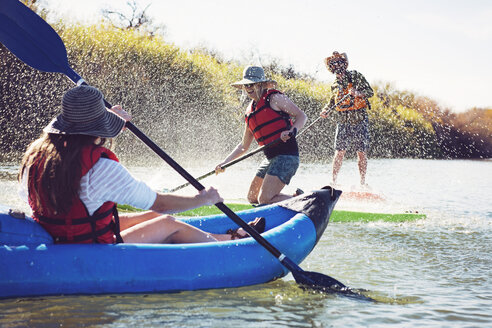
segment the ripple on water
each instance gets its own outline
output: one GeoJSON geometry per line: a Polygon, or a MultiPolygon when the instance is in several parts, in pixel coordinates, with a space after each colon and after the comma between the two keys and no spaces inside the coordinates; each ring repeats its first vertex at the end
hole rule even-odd
{"type": "MultiPolygon", "coordinates": [[[[0,300],[0,327],[50,326],[55,325],[121,327],[137,326],[162,327],[219,327],[234,325],[241,327],[343,327],[347,326],[470,327],[490,327],[492,322],[492,277],[490,269],[492,265],[492,213],[490,209],[491,184],[485,177],[491,176],[490,162],[403,160],[371,160],[368,180],[376,190],[383,190],[389,201],[384,204],[363,204],[357,209],[372,212],[393,212],[417,209],[427,215],[427,219],[400,223],[382,222],[329,224],[325,233],[313,251],[301,265],[303,269],[327,274],[356,289],[367,290],[366,294],[381,302],[360,302],[346,297],[305,292],[298,288],[291,275],[272,283],[234,289],[187,292],[171,294],[51,297],[30,299],[0,300]],[[450,183],[450,177],[463,175],[458,182],[450,183]]],[[[226,199],[244,199],[249,184],[243,183],[254,174],[255,165],[244,162],[237,167],[228,169],[228,173],[212,177],[204,184],[217,186],[226,199]]],[[[328,166],[313,164],[296,175],[288,188],[300,186],[304,191],[318,188],[325,176],[328,181],[328,166]]],[[[173,187],[182,184],[183,180],[171,170],[160,168],[156,171],[147,168],[132,171],[139,179],[152,182],[154,188],[173,187]]],[[[17,198],[15,180],[0,178],[0,204],[24,205],[17,198]]],[[[341,179],[350,179],[357,163],[344,163],[341,179]]],[[[209,165],[192,168],[196,176],[206,172],[209,165]]],[[[183,193],[193,193],[191,188],[184,188],[183,193]]]]}

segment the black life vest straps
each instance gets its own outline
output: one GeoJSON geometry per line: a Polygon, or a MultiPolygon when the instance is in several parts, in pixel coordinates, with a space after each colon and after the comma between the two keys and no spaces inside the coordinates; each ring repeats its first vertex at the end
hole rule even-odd
{"type": "MultiPolygon", "coordinates": [[[[281,120],[285,120],[285,118],[281,116],[280,116],[265,122],[261,124],[256,127],[255,128],[252,132],[254,133],[258,131],[264,127],[265,126],[274,122],[281,120]]],[[[289,124],[290,126],[290,121],[289,124]]]]}
{"type": "MultiPolygon", "coordinates": [[[[72,225],[77,225],[91,223],[102,219],[106,217],[110,214],[113,213],[113,208],[112,208],[108,210],[107,211],[83,218],[74,219],[70,220],[72,225]]],[[[66,220],[64,219],[59,219],[49,218],[41,215],[37,217],[41,221],[48,224],[59,225],[66,225],[66,220]]]]}
{"type": "Polygon", "coordinates": [[[115,234],[116,238],[116,243],[122,243],[124,242],[120,234],[120,226],[119,215],[117,210],[117,206],[115,205],[113,208],[113,215],[114,219],[111,223],[111,225],[115,234]]]}
{"type": "MultiPolygon", "coordinates": [[[[116,243],[123,243],[123,240],[120,234],[120,226],[119,217],[116,204],[110,209],[101,213],[90,216],[84,218],[72,219],[71,221],[71,225],[90,224],[93,232],[74,236],[70,241],[78,242],[89,239],[93,239],[93,243],[98,243],[97,238],[103,235],[110,230],[112,230],[116,237],[116,243]],[[96,222],[107,217],[107,216],[112,213],[114,218],[109,225],[99,230],[96,229],[96,222]]],[[[58,219],[50,218],[43,216],[39,216],[38,219],[42,222],[47,224],[60,225],[66,225],[66,219],[58,219]]],[[[68,241],[68,238],[64,237],[57,237],[56,241],[60,242],[64,242],[68,241]]]]}
{"type": "MultiPolygon", "coordinates": [[[[280,120],[284,120],[287,124],[287,129],[291,129],[291,123],[289,114],[286,113],[282,111],[275,111],[278,112],[279,116],[271,120],[265,122],[255,127],[255,128],[252,132],[254,133],[258,131],[267,125],[275,122],[280,120]]],[[[266,108],[271,108],[269,109],[273,110],[270,105],[270,97],[274,94],[281,93],[277,91],[278,92],[272,92],[271,94],[267,96],[265,100],[265,104],[261,107],[260,108],[253,111],[247,115],[247,119],[248,121],[254,116],[266,108]]],[[[286,129],[281,129],[283,130],[278,130],[274,133],[264,137],[258,139],[260,142],[276,134],[277,133],[284,131],[286,129]]]]}
{"type": "Polygon", "coordinates": [[[261,142],[275,135],[284,131],[286,130],[283,128],[281,129],[279,129],[267,135],[263,136],[258,139],[258,142],[261,142]]]}
{"type": "MultiPolygon", "coordinates": [[[[249,119],[250,117],[255,115],[262,110],[269,107],[271,108],[270,105],[270,98],[272,95],[282,93],[279,91],[275,91],[271,93],[265,98],[265,102],[263,106],[259,108],[254,110],[245,116],[249,119]]],[[[256,106],[257,104],[255,100],[252,105],[252,108],[256,108],[256,106]]]]}
{"type": "Polygon", "coordinates": [[[98,243],[96,238],[103,235],[112,229],[111,225],[109,225],[99,230],[84,234],[77,235],[70,239],[66,238],[68,237],[60,236],[55,238],[55,243],[62,242],[68,242],[66,241],[74,242],[78,242],[90,239],[93,239],[94,243],[98,243]]]}

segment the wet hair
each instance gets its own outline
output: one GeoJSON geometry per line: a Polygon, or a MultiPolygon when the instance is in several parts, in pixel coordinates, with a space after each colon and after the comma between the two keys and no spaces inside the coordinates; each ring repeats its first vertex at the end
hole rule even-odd
{"type": "MultiPolygon", "coordinates": [[[[85,135],[76,135],[43,133],[37,140],[30,144],[22,160],[21,167],[18,179],[21,180],[26,171],[28,175],[28,189],[34,188],[34,190],[29,190],[29,195],[30,201],[34,202],[41,211],[42,215],[57,214],[64,214],[69,212],[74,201],[78,196],[80,187],[81,173],[81,151],[86,146],[93,145],[97,137],[85,135]],[[45,203],[47,208],[43,208],[43,203],[41,200],[41,194],[45,203]],[[37,180],[33,183],[29,182],[32,178],[37,180]]],[[[106,140],[102,138],[98,145],[103,145],[106,140]]]]}

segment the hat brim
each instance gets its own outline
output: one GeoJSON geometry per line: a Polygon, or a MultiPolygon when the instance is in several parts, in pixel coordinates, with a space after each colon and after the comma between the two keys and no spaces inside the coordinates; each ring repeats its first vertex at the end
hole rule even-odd
{"type": "Polygon", "coordinates": [[[277,84],[278,83],[274,80],[267,79],[263,80],[255,80],[244,78],[241,80],[233,83],[230,85],[237,88],[241,88],[243,85],[250,84],[265,82],[269,82],[275,84],[277,84]]]}
{"type": "Polygon", "coordinates": [[[70,122],[63,118],[61,114],[54,118],[43,130],[45,133],[62,134],[79,134],[105,138],[112,138],[117,136],[122,130],[126,122],[120,117],[112,112],[106,111],[105,114],[96,120],[80,123],[82,122],[70,122]]]}

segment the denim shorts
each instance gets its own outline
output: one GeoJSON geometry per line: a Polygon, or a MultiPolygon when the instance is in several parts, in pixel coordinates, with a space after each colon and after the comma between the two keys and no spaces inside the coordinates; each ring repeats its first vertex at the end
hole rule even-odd
{"type": "Polygon", "coordinates": [[[277,177],[285,184],[289,184],[291,179],[295,174],[299,166],[299,156],[291,155],[277,155],[271,159],[267,159],[263,160],[258,168],[256,175],[257,177],[264,178],[266,174],[277,177]]]}
{"type": "Polygon", "coordinates": [[[337,127],[335,139],[335,150],[342,150],[353,149],[357,151],[367,152],[369,145],[369,123],[367,119],[366,119],[356,124],[345,123],[341,123],[337,124],[337,127]]]}

